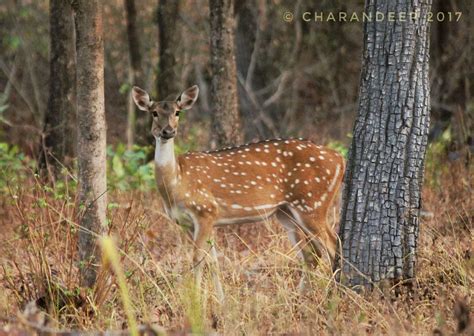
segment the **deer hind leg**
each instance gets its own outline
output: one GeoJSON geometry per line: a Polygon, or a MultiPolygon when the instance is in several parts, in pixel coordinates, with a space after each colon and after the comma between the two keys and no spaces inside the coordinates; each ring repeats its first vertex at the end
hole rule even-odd
{"type": "MultiPolygon", "coordinates": [[[[308,264],[307,256],[302,249],[304,244],[303,239],[305,235],[298,223],[298,219],[296,218],[288,207],[284,206],[277,211],[276,215],[277,219],[286,230],[290,241],[293,247],[296,251],[299,258],[306,264],[308,264]]],[[[298,287],[299,292],[303,292],[305,288],[306,280],[305,272],[303,271],[301,275],[300,281],[298,287]]]]}
{"type": "Polygon", "coordinates": [[[216,249],[215,245],[213,231],[213,225],[214,221],[209,219],[194,219],[194,251],[193,264],[196,288],[200,291],[202,288],[202,279],[205,266],[208,267],[213,278],[215,288],[217,293],[217,298],[221,304],[224,300],[224,294],[219,276],[219,268],[216,249]]]}
{"type": "Polygon", "coordinates": [[[305,231],[311,250],[305,249],[305,260],[311,260],[311,264],[317,265],[319,260],[326,252],[332,264],[336,251],[336,246],[337,238],[333,229],[327,219],[327,213],[320,211],[316,211],[309,213],[304,213],[294,209],[291,209],[300,226],[305,231]]]}
{"type": "Polygon", "coordinates": [[[301,236],[300,232],[301,230],[298,226],[297,220],[295,218],[292,214],[290,210],[284,207],[277,211],[276,215],[277,219],[280,223],[285,229],[292,246],[296,251],[299,258],[304,262],[304,255],[301,248],[301,236]]]}

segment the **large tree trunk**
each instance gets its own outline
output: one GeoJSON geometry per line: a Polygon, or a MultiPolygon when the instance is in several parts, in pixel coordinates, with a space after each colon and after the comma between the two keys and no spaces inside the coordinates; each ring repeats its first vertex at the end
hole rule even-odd
{"type": "Polygon", "coordinates": [[[159,59],[157,81],[157,95],[160,100],[171,99],[175,99],[182,90],[178,71],[177,60],[178,48],[180,41],[179,26],[178,22],[180,2],[179,0],[160,0],[157,13],[159,33],[159,59]]]}
{"type": "Polygon", "coordinates": [[[210,0],[211,46],[212,81],[211,88],[212,124],[213,140],[218,147],[229,145],[234,145],[242,142],[242,136],[237,97],[236,66],[234,48],[234,28],[235,24],[234,15],[234,0],[210,0]]]}
{"type": "MultiPolygon", "coordinates": [[[[142,59],[140,47],[140,41],[137,26],[137,15],[136,11],[135,0],[125,0],[125,6],[127,25],[127,31],[129,54],[129,61],[130,65],[129,72],[129,79],[130,87],[137,85],[144,88],[142,68],[142,59]]],[[[130,93],[128,96],[127,119],[127,145],[129,149],[131,149],[136,140],[136,135],[137,125],[145,124],[143,119],[147,119],[145,113],[140,113],[137,123],[136,108],[130,93]]],[[[143,135],[140,139],[146,138],[143,135]]],[[[144,143],[144,140],[139,142],[144,143]]]]}
{"type": "Polygon", "coordinates": [[[352,286],[361,285],[367,286],[385,279],[399,280],[412,278],[415,274],[416,251],[419,228],[419,214],[421,207],[421,190],[423,179],[424,161],[429,123],[429,83],[428,79],[429,39],[427,13],[430,9],[431,0],[411,1],[367,0],[365,11],[375,17],[376,12],[385,13],[385,19],[389,12],[420,12],[420,19],[393,22],[381,21],[366,22],[364,28],[364,48],[358,114],[355,124],[346,173],[341,217],[340,236],[342,240],[342,281],[352,286]]]}
{"type": "Polygon", "coordinates": [[[104,103],[104,59],[102,13],[102,4],[100,0],[77,0],[73,2],[76,15],[76,25],[77,39],[76,43],[77,57],[78,144],[79,212],[79,222],[80,226],[78,247],[81,264],[81,286],[92,287],[96,280],[98,263],[100,262],[100,252],[97,245],[96,235],[100,235],[105,231],[106,225],[106,127],[104,103]]]}
{"type": "Polygon", "coordinates": [[[48,105],[45,115],[44,126],[44,135],[40,147],[39,168],[43,173],[47,172],[49,177],[54,178],[59,173],[61,165],[65,164],[65,158],[73,154],[72,145],[74,140],[72,136],[72,124],[75,112],[75,60],[74,37],[74,26],[72,8],[70,2],[61,0],[50,0],[50,87],[48,105]]]}

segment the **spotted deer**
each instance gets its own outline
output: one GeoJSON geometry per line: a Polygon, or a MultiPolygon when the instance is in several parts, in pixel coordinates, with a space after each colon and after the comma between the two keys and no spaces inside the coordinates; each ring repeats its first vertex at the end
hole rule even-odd
{"type": "Polygon", "coordinates": [[[194,240],[195,244],[194,259],[196,284],[200,289],[204,259],[210,264],[219,300],[223,300],[223,291],[218,276],[218,268],[215,244],[212,245],[214,226],[261,221],[275,216],[287,231],[291,243],[297,247],[299,256],[307,262],[311,262],[309,254],[303,252],[299,243],[303,233],[320,256],[325,248],[331,258],[335,256],[336,244],[336,235],[327,220],[328,212],[341,184],[344,168],[344,158],[335,151],[301,139],[276,139],[208,152],[192,152],[176,157],[174,149],[174,138],[177,132],[179,118],[181,111],[190,109],[198,98],[199,90],[197,86],[192,86],[180,94],[175,101],[152,102],[148,93],[135,86],[132,92],[134,102],[139,109],[152,114],[152,133],[156,139],[155,158],[155,174],[157,185],[169,214],[173,214],[173,209],[181,209],[191,217],[194,224],[194,240]]]}

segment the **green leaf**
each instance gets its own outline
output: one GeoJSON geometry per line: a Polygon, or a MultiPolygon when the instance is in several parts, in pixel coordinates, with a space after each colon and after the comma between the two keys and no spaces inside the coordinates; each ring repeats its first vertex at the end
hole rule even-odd
{"type": "Polygon", "coordinates": [[[132,87],[130,84],[131,83],[124,83],[120,86],[119,90],[120,94],[126,94],[130,92],[132,87]]]}
{"type": "Polygon", "coordinates": [[[114,202],[110,202],[107,206],[109,210],[112,209],[114,209],[119,208],[119,204],[114,202]]]}
{"type": "Polygon", "coordinates": [[[47,202],[46,199],[42,198],[38,198],[40,199],[37,199],[37,204],[40,208],[44,208],[47,206],[47,202]]]}
{"type": "Polygon", "coordinates": [[[328,147],[333,149],[337,151],[341,154],[346,158],[347,158],[348,150],[348,148],[342,143],[338,141],[332,141],[327,144],[328,147]]]}
{"type": "Polygon", "coordinates": [[[5,38],[5,42],[7,46],[11,51],[17,51],[21,43],[21,39],[17,36],[12,35],[5,38]]]}
{"type": "Polygon", "coordinates": [[[124,177],[125,176],[125,172],[122,161],[121,161],[120,157],[116,154],[117,155],[114,155],[112,162],[112,168],[114,172],[119,179],[124,177]]]}
{"type": "Polygon", "coordinates": [[[451,142],[452,138],[451,129],[451,127],[448,127],[443,133],[441,137],[441,139],[445,142],[451,142]]]}

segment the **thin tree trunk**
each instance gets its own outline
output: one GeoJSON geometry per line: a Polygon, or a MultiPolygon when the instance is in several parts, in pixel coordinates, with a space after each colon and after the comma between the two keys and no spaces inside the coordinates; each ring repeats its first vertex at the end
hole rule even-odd
{"type": "Polygon", "coordinates": [[[234,0],[210,0],[211,46],[211,56],[212,78],[211,90],[212,126],[213,140],[218,147],[238,144],[242,142],[242,132],[238,106],[237,87],[236,67],[234,47],[234,30],[235,26],[234,13],[234,0]]]}
{"type": "Polygon", "coordinates": [[[79,231],[79,242],[78,246],[80,259],[81,281],[82,286],[91,287],[95,284],[100,255],[96,237],[104,232],[106,227],[106,127],[104,103],[104,58],[102,12],[102,4],[100,0],[76,0],[73,4],[76,15],[76,21],[77,40],[76,44],[77,56],[78,146],[79,209],[79,223],[81,227],[79,231]]]}
{"type": "Polygon", "coordinates": [[[73,154],[72,145],[74,140],[72,136],[72,124],[75,112],[75,60],[74,37],[74,26],[72,8],[70,2],[61,0],[50,0],[50,87],[48,105],[45,115],[44,126],[44,134],[40,146],[39,168],[43,173],[48,171],[48,176],[54,179],[60,171],[61,165],[65,163],[65,158],[73,154]]]}
{"type": "MultiPolygon", "coordinates": [[[[238,94],[240,111],[243,117],[245,139],[251,139],[258,138],[259,132],[255,120],[257,116],[255,108],[252,104],[245,87],[248,72],[252,61],[252,57],[256,55],[255,51],[257,36],[258,25],[257,18],[258,14],[256,1],[247,0],[237,1],[235,9],[237,22],[236,27],[235,45],[236,49],[236,63],[237,71],[243,79],[243,83],[238,81],[238,94]]],[[[250,80],[248,89],[251,90],[252,83],[250,80]]]]}
{"type": "Polygon", "coordinates": [[[158,19],[159,37],[159,59],[157,81],[157,95],[160,100],[175,99],[182,90],[178,71],[177,60],[178,49],[180,38],[178,21],[180,4],[180,0],[160,0],[159,2],[157,15],[158,19]]]}
{"type": "Polygon", "coordinates": [[[429,123],[429,89],[428,72],[429,50],[429,32],[427,16],[431,4],[430,0],[406,0],[402,1],[380,0],[367,0],[365,11],[375,17],[376,12],[385,13],[385,19],[389,12],[419,12],[421,16],[417,20],[365,22],[363,63],[360,86],[358,115],[355,124],[346,173],[341,219],[340,234],[342,242],[342,281],[352,286],[361,285],[366,286],[387,279],[398,281],[413,278],[415,274],[416,251],[419,228],[419,214],[421,207],[421,191],[423,179],[424,161],[429,123]]]}
{"type": "Polygon", "coordinates": [[[237,21],[236,28],[235,44],[236,50],[236,61],[237,71],[242,80],[238,80],[238,86],[237,84],[240,113],[242,117],[243,129],[246,141],[251,140],[268,137],[270,133],[260,119],[256,104],[261,105],[261,102],[253,102],[250,96],[252,93],[257,101],[257,97],[253,92],[261,88],[263,84],[264,75],[257,66],[257,61],[262,43],[261,20],[264,20],[265,12],[261,7],[265,5],[261,0],[243,0],[237,2],[235,8],[237,21]]]}
{"type": "MultiPolygon", "coordinates": [[[[129,60],[130,64],[129,73],[129,82],[132,86],[137,85],[143,88],[142,60],[139,35],[137,29],[137,25],[135,0],[125,0],[124,6],[125,5],[127,24],[127,32],[129,52],[129,60]]],[[[127,121],[127,147],[131,149],[136,140],[137,118],[135,111],[135,106],[130,93],[128,96],[127,121]]],[[[141,114],[139,118],[142,119],[146,117],[146,114],[141,114]]]]}

